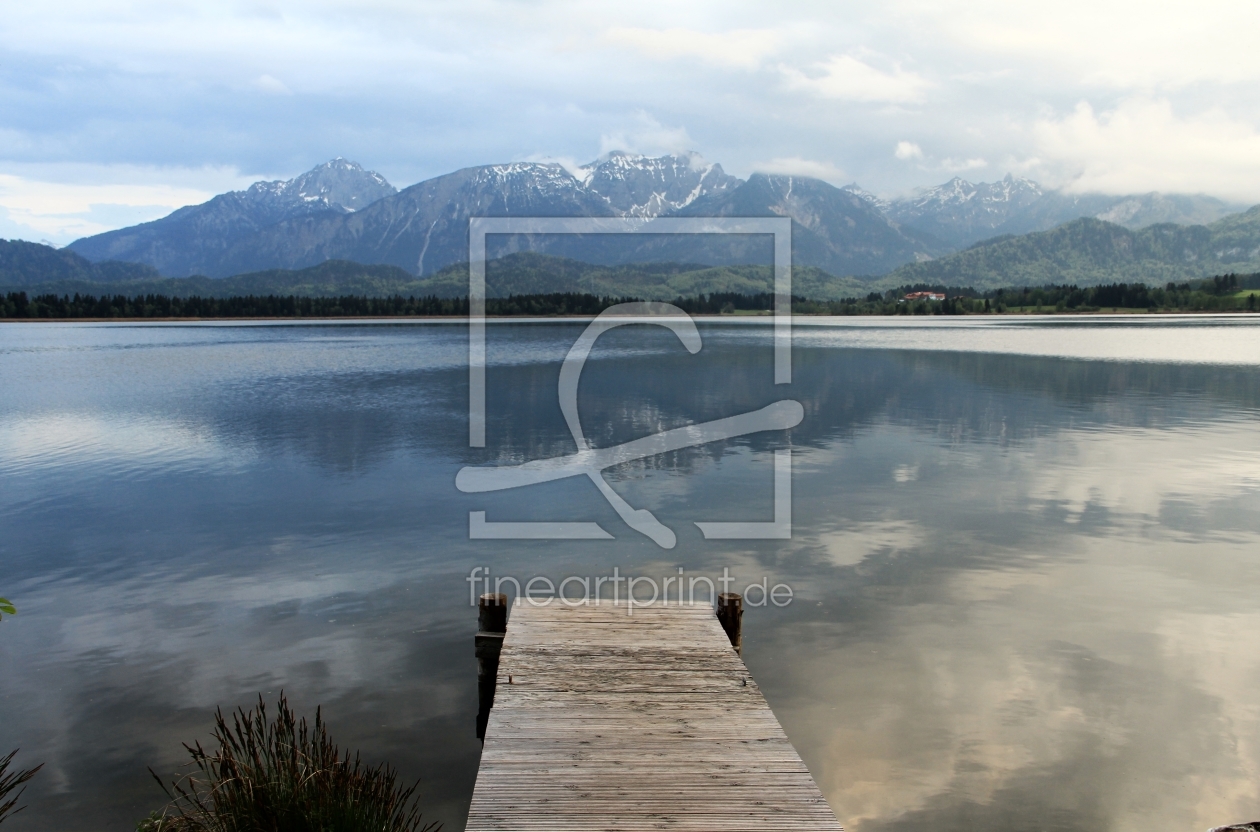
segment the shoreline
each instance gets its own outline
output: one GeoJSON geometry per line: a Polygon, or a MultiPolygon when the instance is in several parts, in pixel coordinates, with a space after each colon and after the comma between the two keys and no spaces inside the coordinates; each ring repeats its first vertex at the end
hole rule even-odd
{"type": "MultiPolygon", "coordinates": [[[[1078,312],[1068,311],[967,313],[950,315],[926,314],[889,315],[871,314],[837,315],[811,314],[792,314],[793,319],[807,320],[825,318],[846,319],[850,318],[867,319],[941,320],[1055,317],[1112,317],[1123,316],[1138,317],[1181,316],[1260,317],[1260,313],[1241,310],[1180,310],[1116,309],[1111,311],[1095,310],[1078,312]]],[[[324,317],[265,316],[255,317],[121,317],[99,318],[0,318],[0,324],[49,323],[207,323],[264,322],[325,323],[341,321],[380,321],[461,322],[469,320],[465,315],[445,316],[397,315],[393,316],[346,316],[324,317]]],[[[485,320],[591,320],[596,316],[587,314],[567,315],[485,315],[485,320]]],[[[774,313],[768,312],[753,314],[690,313],[693,319],[736,321],[763,318],[774,320],[774,313]]]]}

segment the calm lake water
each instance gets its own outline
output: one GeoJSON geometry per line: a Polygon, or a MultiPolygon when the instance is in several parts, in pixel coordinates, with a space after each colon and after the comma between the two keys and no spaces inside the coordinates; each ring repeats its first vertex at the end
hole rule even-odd
{"type": "Polygon", "coordinates": [[[751,607],[745,617],[745,659],[843,824],[854,831],[1194,830],[1260,816],[1260,324],[1237,317],[982,321],[813,321],[796,329],[793,384],[774,387],[770,329],[757,323],[701,323],[705,347],[692,357],[663,328],[631,326],[603,335],[583,375],[579,404],[586,433],[598,447],[795,398],[806,410],[800,426],[671,453],[609,471],[608,481],[635,508],[648,508],[679,537],[670,551],[625,526],[589,481],[567,480],[502,493],[461,494],[453,483],[462,465],[519,462],[575,450],[556,399],[559,362],[583,326],[573,322],[500,323],[489,326],[487,448],[468,448],[467,332],[461,324],[171,325],[0,325],[0,590],[21,612],[0,622],[0,752],[21,746],[20,763],[46,762],[12,830],[127,830],[164,799],[145,768],[173,774],[184,759],[181,742],[206,739],[214,712],[285,692],[303,712],[321,704],[336,740],[421,781],[428,816],[460,832],[478,766],[470,570],[517,578],[622,575],[736,576],[735,590],[762,579],[794,588],[790,606],[751,607]],[[772,519],[773,450],[790,446],[794,457],[792,540],[705,541],[694,522],[772,519]],[[497,520],[595,520],[616,538],[608,541],[470,541],[469,511],[497,520]]]}

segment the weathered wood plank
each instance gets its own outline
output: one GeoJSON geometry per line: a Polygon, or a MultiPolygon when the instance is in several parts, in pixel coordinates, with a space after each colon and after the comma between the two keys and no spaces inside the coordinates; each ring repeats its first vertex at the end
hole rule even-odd
{"type": "Polygon", "coordinates": [[[598,605],[514,605],[500,658],[496,692],[467,827],[468,832],[646,832],[652,830],[747,832],[840,832],[841,828],[708,604],[633,606],[605,601],[598,605]]]}

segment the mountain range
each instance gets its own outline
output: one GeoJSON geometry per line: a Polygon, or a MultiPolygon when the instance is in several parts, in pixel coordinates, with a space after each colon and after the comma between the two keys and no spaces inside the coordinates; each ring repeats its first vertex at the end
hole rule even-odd
{"type": "Polygon", "coordinates": [[[881,203],[880,208],[896,222],[930,233],[956,248],[964,248],[979,241],[999,236],[1044,231],[1081,217],[1093,217],[1135,230],[1159,223],[1206,224],[1246,208],[1203,195],[1169,195],[1154,193],[1126,196],[1095,194],[1069,194],[1062,191],[1043,189],[1037,182],[1008,175],[1003,180],[991,183],[974,183],[958,178],[905,199],[881,203]]]}
{"type": "MultiPolygon", "coordinates": [[[[657,297],[671,286],[733,286],[756,272],[731,270],[772,260],[769,239],[744,235],[680,236],[648,233],[658,217],[790,217],[793,222],[793,265],[817,270],[809,282],[821,297],[908,283],[987,286],[1041,282],[1182,279],[1251,268],[1260,263],[1260,217],[1208,196],[1066,194],[1011,175],[995,183],[971,183],[958,178],[903,199],[883,200],[854,184],[841,188],[807,177],[755,174],[743,181],[695,155],[650,157],[615,152],[584,166],[526,162],[468,168],[397,190],[381,176],[345,159],[334,159],[288,181],[261,182],[143,224],[82,239],[42,257],[44,268],[31,267],[32,250],[0,247],[0,285],[19,286],[117,281],[155,286],[160,277],[216,280],[235,275],[271,275],[266,285],[302,284],[311,268],[337,261],[377,268],[369,284],[448,293],[453,274],[466,273],[469,216],[623,217],[641,224],[642,234],[491,237],[490,257],[511,264],[505,284],[521,289],[526,273],[539,287],[564,285],[567,277],[543,274],[550,267],[571,276],[579,263],[587,285],[615,288],[608,280],[623,279],[657,297]],[[512,257],[528,251],[547,256],[543,261],[512,257]],[[693,276],[657,280],[664,272],[693,276]],[[697,277],[706,268],[724,271],[697,277]]],[[[321,271],[322,293],[347,266],[321,271]]]]}
{"type": "MultiPolygon", "coordinates": [[[[624,217],[645,222],[664,216],[787,216],[793,218],[794,262],[841,275],[880,276],[908,263],[927,261],[989,237],[1045,230],[1087,215],[1135,229],[1157,222],[1199,223],[1214,221],[1240,208],[1209,197],[1151,194],[1135,196],[1069,195],[1011,175],[998,182],[974,184],[958,178],[904,199],[885,201],[853,184],[841,189],[814,178],[756,174],[742,181],[694,154],[647,157],[615,152],[577,169],[546,162],[524,162],[468,168],[428,180],[399,191],[378,174],[344,159],[335,159],[289,181],[259,182],[244,191],[227,193],[155,221],[78,240],[68,248],[94,262],[117,260],[148,264],[166,276],[225,276],[277,268],[299,269],[332,259],[397,266],[422,277],[467,259],[467,219],[472,216],[624,217]]],[[[769,261],[769,247],[757,239],[650,237],[619,239],[555,236],[531,240],[502,239],[497,256],[525,249],[606,265],[669,261],[729,265],[769,261]]]]}
{"type": "Polygon", "coordinates": [[[932,261],[905,265],[881,280],[886,287],[921,284],[985,289],[1053,284],[1095,285],[1114,282],[1136,282],[1159,285],[1234,272],[1260,272],[1260,205],[1245,212],[1229,215],[1208,225],[1183,225],[1160,223],[1136,230],[1092,217],[1079,218],[1043,232],[997,237],[974,245],[962,251],[932,261]]]}
{"type": "Polygon", "coordinates": [[[254,183],[249,189],[219,195],[202,204],[184,207],[158,220],[81,239],[66,248],[92,261],[127,261],[147,264],[166,276],[226,275],[218,266],[235,246],[264,230],[301,217],[350,215],[398,192],[379,174],[365,170],[356,163],[339,158],[323,164],[291,180],[254,183]]]}
{"type": "MultiPolygon", "coordinates": [[[[167,276],[203,275],[216,277],[274,268],[298,269],[333,259],[396,266],[422,277],[468,259],[467,218],[475,216],[622,217],[647,223],[661,216],[792,216],[796,261],[838,274],[879,275],[906,262],[946,253],[951,248],[930,235],[898,226],[867,200],[817,179],[756,174],[745,182],[693,155],[652,158],[612,152],[600,160],[571,170],[557,163],[525,162],[467,168],[395,192],[380,176],[344,160],[335,160],[287,183],[263,183],[183,209],[156,221],[75,241],[68,248],[93,261],[109,259],[149,263],[167,276]],[[358,205],[339,198],[344,191],[360,197],[358,205]],[[339,177],[338,188],[326,184],[334,173],[339,177]],[[322,193],[322,201],[307,198],[313,193],[322,193]]],[[[606,265],[651,261],[702,262],[717,266],[771,261],[768,240],[726,238],[688,239],[650,235],[621,239],[554,235],[529,241],[513,238],[499,241],[498,256],[524,248],[606,265]]]]}

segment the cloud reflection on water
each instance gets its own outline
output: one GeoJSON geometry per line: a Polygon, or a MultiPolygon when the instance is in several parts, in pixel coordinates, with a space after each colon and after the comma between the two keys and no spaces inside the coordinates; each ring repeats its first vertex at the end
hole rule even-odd
{"type": "MultiPolygon", "coordinates": [[[[605,545],[469,542],[466,512],[484,507],[513,519],[569,513],[609,521],[606,502],[571,482],[477,504],[452,486],[459,465],[572,452],[554,392],[570,324],[494,328],[513,364],[490,368],[490,448],[483,454],[466,449],[466,375],[457,365],[458,331],[403,327],[330,340],[316,329],[189,336],[169,331],[108,331],[108,360],[91,348],[0,351],[0,369],[22,383],[1,405],[0,585],[23,600],[21,615],[0,625],[0,743],[19,744],[50,764],[25,820],[33,828],[122,828],[156,804],[144,766],[173,767],[182,741],[205,735],[209,709],[286,688],[302,707],[324,703],[341,741],[426,778],[437,816],[458,832],[477,763],[467,575],[471,565],[493,565],[496,574],[602,574],[614,562],[648,576],[721,569],[793,584],[799,600],[786,610],[751,610],[745,639],[748,663],[845,824],[864,832],[924,825],[990,830],[1200,828],[1258,812],[1259,663],[1254,637],[1255,548],[1260,531],[1260,456],[1254,451],[1260,387],[1254,367],[1088,361],[985,353],[870,349],[804,340],[792,392],[808,413],[795,430],[794,540],[705,543],[694,520],[768,519],[770,450],[781,437],[752,436],[645,460],[612,472],[614,487],[679,531],[679,549],[666,555],[610,520],[616,540],[605,545]]],[[[706,328],[706,349],[693,358],[643,329],[613,333],[581,383],[582,424],[599,445],[762,406],[778,398],[763,330],[706,328]]]]}

